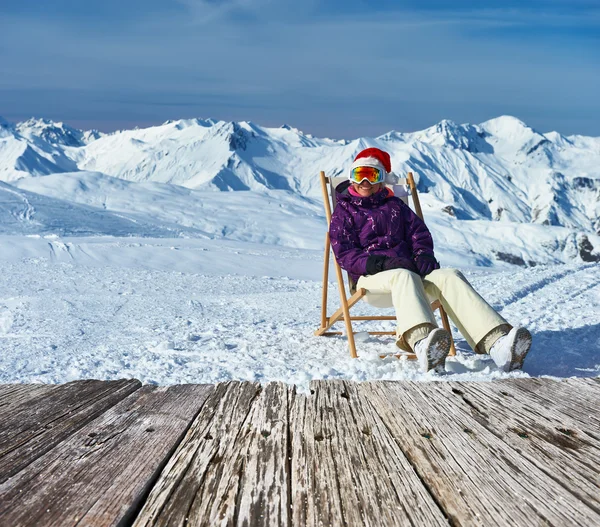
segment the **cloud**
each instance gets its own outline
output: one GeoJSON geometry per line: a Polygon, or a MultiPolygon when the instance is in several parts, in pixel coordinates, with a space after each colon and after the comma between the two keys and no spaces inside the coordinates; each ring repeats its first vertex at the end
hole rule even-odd
{"type": "Polygon", "coordinates": [[[304,0],[300,2],[292,0],[174,0],[185,8],[189,23],[196,25],[204,25],[216,23],[226,20],[230,22],[241,21],[245,22],[252,21],[264,24],[284,20],[294,20],[299,14],[304,15],[313,11],[315,6],[318,2],[314,0],[304,0]]]}
{"type": "Polygon", "coordinates": [[[201,0],[175,0],[185,8],[191,17],[194,23],[206,24],[223,18],[233,13],[246,12],[255,12],[266,4],[270,3],[270,0],[225,0],[221,1],[201,0]]]}

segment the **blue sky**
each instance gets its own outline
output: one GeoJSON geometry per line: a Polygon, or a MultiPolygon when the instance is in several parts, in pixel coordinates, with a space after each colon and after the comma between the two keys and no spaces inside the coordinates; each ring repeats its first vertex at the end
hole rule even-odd
{"type": "Polygon", "coordinates": [[[556,130],[565,134],[600,135],[600,0],[447,1],[285,0],[1,0],[0,5],[0,115],[15,122],[33,116],[65,121],[77,127],[107,130],[160,123],[168,119],[199,117],[252,122],[273,127],[286,123],[316,135],[343,138],[378,135],[393,129],[401,131],[419,130],[445,119],[475,123],[504,114],[515,115],[540,131],[556,130]]]}

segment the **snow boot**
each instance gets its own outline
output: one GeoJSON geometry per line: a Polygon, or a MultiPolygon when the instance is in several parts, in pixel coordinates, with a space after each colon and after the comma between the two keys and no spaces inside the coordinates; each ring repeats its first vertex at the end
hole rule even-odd
{"type": "Polygon", "coordinates": [[[443,367],[446,357],[449,352],[451,344],[451,335],[445,330],[440,328],[436,328],[429,333],[426,338],[419,340],[414,346],[414,350],[420,365],[421,371],[426,372],[435,368],[438,372],[443,367]]]}
{"type": "Polygon", "coordinates": [[[518,327],[513,329],[507,334],[499,338],[491,348],[489,353],[499,370],[506,372],[522,368],[523,362],[532,344],[532,337],[530,333],[526,328],[518,327]]]}

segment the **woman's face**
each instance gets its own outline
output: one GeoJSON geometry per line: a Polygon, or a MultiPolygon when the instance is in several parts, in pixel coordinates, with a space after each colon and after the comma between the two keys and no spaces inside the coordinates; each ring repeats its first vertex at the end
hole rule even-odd
{"type": "Polygon", "coordinates": [[[366,180],[364,180],[360,183],[352,183],[354,189],[360,196],[367,197],[372,195],[380,190],[383,184],[382,183],[374,184],[373,185],[366,180]]]}

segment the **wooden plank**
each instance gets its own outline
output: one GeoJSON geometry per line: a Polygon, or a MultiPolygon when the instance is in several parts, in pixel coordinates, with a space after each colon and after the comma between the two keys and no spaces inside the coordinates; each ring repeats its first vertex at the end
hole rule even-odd
{"type": "MultiPolygon", "coordinates": [[[[241,447],[246,457],[243,473],[237,493],[239,500],[236,522],[241,525],[288,526],[290,514],[289,487],[289,439],[288,435],[289,425],[289,401],[292,389],[281,383],[269,383],[263,390],[254,405],[247,421],[247,446],[241,447]]],[[[208,500],[208,496],[204,496],[202,500],[208,500]]]]}
{"type": "Polygon", "coordinates": [[[35,384],[12,384],[10,385],[0,385],[0,414],[7,415],[12,412],[19,406],[23,404],[27,404],[30,400],[49,393],[57,387],[57,385],[35,384]]]}
{"type": "Polygon", "coordinates": [[[501,381],[507,383],[514,384],[520,389],[535,393],[551,401],[571,403],[573,408],[578,408],[591,405],[597,403],[598,399],[598,393],[594,388],[583,379],[578,378],[574,379],[564,379],[558,380],[546,378],[518,378],[501,381]]]}
{"type": "Polygon", "coordinates": [[[600,515],[570,493],[527,459],[508,446],[451,399],[440,397],[439,392],[431,383],[380,383],[361,383],[357,389],[368,398],[384,421],[426,485],[454,523],[473,525],[529,525],[533,524],[572,525],[600,525],[600,515]]]}
{"type": "Polygon", "coordinates": [[[24,525],[47,526],[95,525],[109,526],[128,523],[171,453],[183,436],[209,394],[214,388],[205,384],[165,387],[145,386],[120,402],[0,486],[0,524],[13,526],[24,525]]]}
{"type": "Polygon", "coordinates": [[[524,398],[518,397],[518,392],[508,393],[506,385],[490,382],[467,382],[465,383],[432,383],[429,387],[438,397],[447,399],[453,404],[459,407],[506,444],[528,460],[548,476],[585,503],[592,509],[600,514],[600,473],[597,469],[600,465],[600,443],[593,444],[585,438],[578,428],[566,426],[564,415],[553,411],[524,398]]]}
{"type": "Polygon", "coordinates": [[[42,387],[51,386],[53,385],[37,384],[29,384],[14,383],[10,384],[0,384],[0,405],[3,398],[11,395],[12,393],[22,391],[34,391],[38,387],[42,387]]]}
{"type": "Polygon", "coordinates": [[[19,384],[13,383],[11,384],[0,384],[0,398],[4,396],[6,394],[11,392],[20,386],[29,386],[25,384],[19,384]]]}
{"type": "Polygon", "coordinates": [[[560,390],[561,393],[572,393],[585,401],[593,403],[597,403],[600,396],[600,384],[594,378],[566,378],[558,380],[544,379],[538,379],[541,381],[550,384],[560,390]]]}
{"type": "MultiPolygon", "coordinates": [[[[590,406],[586,404],[571,403],[566,407],[560,396],[546,397],[535,386],[545,385],[549,394],[558,388],[565,386],[564,381],[556,381],[548,379],[530,379],[529,387],[535,387],[527,391],[523,388],[528,384],[521,382],[528,379],[512,379],[491,383],[489,398],[494,397],[498,405],[506,405],[508,399],[512,413],[517,411],[520,418],[532,420],[537,423],[544,423],[549,429],[547,439],[563,444],[565,435],[569,438],[574,442],[572,452],[579,452],[583,446],[585,451],[590,450],[592,456],[596,456],[600,450],[600,421],[598,421],[596,408],[600,405],[600,393],[598,400],[590,406]]],[[[485,389],[484,385],[490,383],[467,383],[463,385],[475,388],[481,386],[485,389]]],[[[579,385],[569,387],[570,391],[579,390],[579,385]]],[[[457,385],[457,390],[462,391],[461,387],[457,385]]]]}
{"type": "Polygon", "coordinates": [[[136,526],[161,525],[168,526],[191,525],[233,525],[244,522],[253,525],[287,525],[288,506],[286,501],[287,485],[284,473],[287,432],[287,389],[282,385],[269,385],[264,390],[256,383],[233,382],[218,385],[177,450],[166,466],[134,524],[136,526]],[[250,491],[260,474],[250,472],[257,469],[258,459],[249,459],[258,455],[258,448],[265,449],[260,455],[269,465],[261,468],[266,478],[255,491],[250,491]],[[246,492],[255,493],[244,497],[246,492]]]}
{"type": "Polygon", "coordinates": [[[103,381],[87,380],[61,385],[48,392],[41,393],[19,406],[12,412],[0,415],[0,484],[16,473],[112,406],[140,387],[141,383],[136,380],[103,381]]]}
{"type": "Polygon", "coordinates": [[[568,384],[577,389],[582,389],[586,391],[593,396],[600,397],[600,381],[596,378],[568,378],[562,381],[568,384]]]}
{"type": "Polygon", "coordinates": [[[292,459],[291,463],[292,525],[354,525],[377,526],[448,525],[447,520],[390,434],[367,401],[359,395],[355,384],[338,381],[319,381],[311,383],[312,397],[296,395],[291,420],[292,459]]]}
{"type": "Polygon", "coordinates": [[[533,378],[519,378],[499,382],[517,390],[524,396],[536,401],[542,406],[546,406],[562,413],[578,423],[585,433],[600,442],[600,435],[594,432],[600,425],[600,416],[597,411],[598,405],[598,399],[595,395],[584,392],[563,381],[557,381],[549,379],[533,378]]]}
{"type": "Polygon", "coordinates": [[[565,379],[567,382],[578,383],[583,383],[595,388],[600,389],[600,375],[595,377],[573,377],[565,379]]]}
{"type": "Polygon", "coordinates": [[[335,434],[329,415],[334,409],[325,407],[319,408],[316,393],[312,389],[313,397],[296,394],[290,407],[290,428],[292,465],[291,476],[292,525],[311,526],[335,526],[343,524],[343,513],[337,480],[337,471],[329,440],[335,434]]]}

